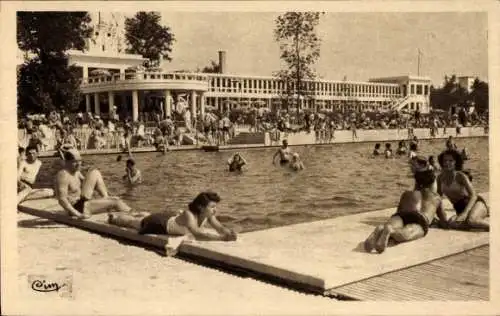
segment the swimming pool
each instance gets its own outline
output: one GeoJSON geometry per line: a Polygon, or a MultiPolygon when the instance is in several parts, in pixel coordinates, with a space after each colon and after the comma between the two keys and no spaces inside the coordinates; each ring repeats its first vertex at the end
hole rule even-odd
{"type": "MultiPolygon", "coordinates": [[[[211,189],[219,193],[223,199],[218,209],[220,221],[239,226],[248,231],[328,218],[349,214],[392,207],[396,205],[402,191],[413,186],[406,158],[387,159],[383,158],[370,158],[374,143],[356,143],[321,146],[300,146],[291,148],[300,154],[307,169],[296,174],[271,163],[275,148],[240,150],[249,164],[248,170],[240,174],[228,173],[226,162],[233,152],[176,151],[163,155],[159,153],[142,153],[134,154],[138,167],[142,170],[144,183],[136,187],[127,187],[122,181],[126,159],[116,163],[117,155],[84,156],[84,169],[94,165],[101,170],[111,194],[120,196],[135,209],[155,212],[170,209],[184,208],[191,199],[202,190],[211,189]]],[[[473,171],[473,184],[478,192],[488,191],[489,175],[488,138],[483,138],[455,139],[459,148],[466,146],[472,158],[464,165],[473,171]]],[[[53,176],[60,162],[57,158],[45,159],[38,180],[43,187],[51,186],[53,176]]],[[[419,150],[421,154],[437,156],[444,148],[445,140],[421,141],[419,150]]],[[[392,142],[395,149],[398,143],[392,142]]]]}

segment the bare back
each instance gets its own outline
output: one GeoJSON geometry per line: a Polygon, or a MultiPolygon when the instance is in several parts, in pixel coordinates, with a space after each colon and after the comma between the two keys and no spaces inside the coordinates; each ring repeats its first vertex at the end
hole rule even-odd
{"type": "Polygon", "coordinates": [[[400,201],[398,208],[398,212],[419,212],[425,215],[430,224],[434,218],[436,214],[438,208],[441,202],[439,195],[428,189],[423,189],[425,190],[408,191],[403,194],[400,201]]]}

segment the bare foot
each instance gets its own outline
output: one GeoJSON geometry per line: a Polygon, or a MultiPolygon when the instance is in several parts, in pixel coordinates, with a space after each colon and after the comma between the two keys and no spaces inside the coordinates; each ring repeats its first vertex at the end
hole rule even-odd
{"type": "Polygon", "coordinates": [[[378,253],[383,253],[385,250],[388,244],[389,239],[393,229],[389,226],[388,226],[383,229],[383,230],[375,244],[375,248],[378,253]]]}
{"type": "Polygon", "coordinates": [[[370,252],[374,249],[376,241],[377,241],[380,236],[380,234],[383,230],[383,226],[381,225],[380,225],[375,228],[375,229],[364,242],[364,247],[366,252],[370,252]]]}

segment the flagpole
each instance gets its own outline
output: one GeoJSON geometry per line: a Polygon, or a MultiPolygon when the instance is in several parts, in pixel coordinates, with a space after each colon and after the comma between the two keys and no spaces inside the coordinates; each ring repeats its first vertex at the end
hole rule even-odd
{"type": "Polygon", "coordinates": [[[417,76],[420,76],[420,58],[421,52],[419,48],[418,51],[418,63],[417,76]]]}

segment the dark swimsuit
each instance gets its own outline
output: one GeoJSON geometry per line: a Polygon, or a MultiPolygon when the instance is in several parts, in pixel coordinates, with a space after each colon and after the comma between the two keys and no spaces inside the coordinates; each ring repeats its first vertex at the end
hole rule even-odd
{"type": "Polygon", "coordinates": [[[154,213],[149,215],[142,219],[141,224],[141,228],[138,233],[142,235],[145,234],[158,234],[163,235],[167,234],[167,223],[170,218],[176,215],[171,212],[160,212],[154,213]]]}
{"type": "Polygon", "coordinates": [[[289,160],[283,159],[280,160],[280,165],[285,165],[289,163],[289,160]]]}
{"type": "Polygon", "coordinates": [[[404,226],[405,225],[412,224],[418,224],[423,228],[424,232],[424,236],[427,235],[430,225],[431,224],[425,215],[417,211],[402,211],[397,213],[396,213],[390,217],[392,217],[399,216],[403,221],[404,226]]]}
{"type": "MultiPolygon", "coordinates": [[[[453,202],[453,206],[455,210],[457,215],[459,215],[463,213],[466,207],[470,200],[470,196],[466,196],[454,203],[453,202]]],[[[478,194],[476,203],[480,201],[486,205],[484,206],[487,206],[486,202],[483,197],[482,197],[479,195],[478,194]]]]}
{"type": "Polygon", "coordinates": [[[88,199],[82,196],[78,201],[73,204],[73,206],[78,212],[83,214],[84,206],[86,201],[88,201],[88,199]]]}

